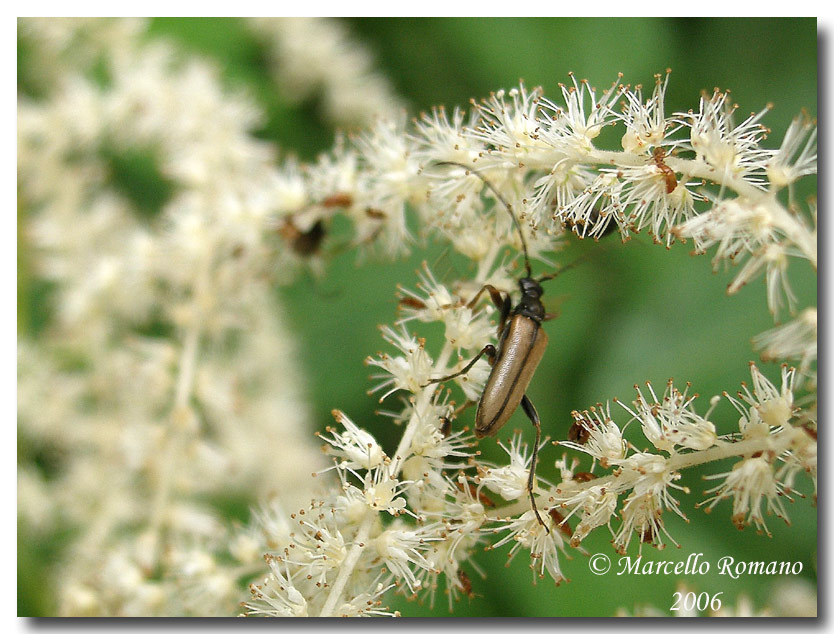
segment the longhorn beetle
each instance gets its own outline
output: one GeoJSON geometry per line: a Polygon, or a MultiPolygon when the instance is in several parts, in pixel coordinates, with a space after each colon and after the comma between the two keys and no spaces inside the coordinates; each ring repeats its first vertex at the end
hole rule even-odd
{"type": "Polygon", "coordinates": [[[538,450],[541,442],[541,425],[536,409],[525,393],[547,346],[548,337],[540,324],[556,316],[546,313],[540,298],[543,293],[541,282],[551,279],[568,267],[564,267],[555,273],[535,279],[532,274],[526,241],[519,222],[509,203],[491,183],[479,173],[460,163],[444,162],[439,165],[456,165],[479,177],[508,211],[519,234],[523,252],[526,275],[518,280],[521,297],[518,304],[513,308],[509,295],[502,297],[501,292],[487,283],[466,306],[473,308],[484,290],[488,291],[495,306],[500,312],[498,346],[488,344],[460,371],[449,376],[430,380],[426,385],[443,382],[467,373],[485,353],[488,357],[492,367],[477,407],[475,422],[475,437],[480,438],[495,435],[520,405],[536,429],[536,439],[533,449],[527,485],[532,510],[541,525],[550,533],[538,510],[533,491],[538,450]]]}

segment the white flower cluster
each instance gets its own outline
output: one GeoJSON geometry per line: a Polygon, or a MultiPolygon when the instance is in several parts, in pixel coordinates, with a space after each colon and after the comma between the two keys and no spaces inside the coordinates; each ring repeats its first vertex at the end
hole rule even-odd
{"type": "MultiPolygon", "coordinates": [[[[251,578],[265,552],[267,574],[253,583],[245,611],[252,615],[317,616],[389,614],[383,596],[391,589],[433,600],[443,583],[450,602],[471,592],[468,568],[476,545],[529,553],[534,575],[563,581],[559,555],[605,525],[617,550],[626,551],[634,537],[661,547],[671,537],[665,513],[680,515],[681,471],[696,465],[734,458],[702,504],[709,510],[731,499],[733,522],[766,531],[766,512],[787,519],[781,498],[797,495],[795,480],[804,471],[816,485],[816,308],[810,305],[793,320],[759,336],[757,344],[769,360],[797,361],[797,370],[784,365],[778,389],[752,365],[752,386],[726,398],[739,414],[738,432],[719,434],[713,409],[698,415],[688,390],[668,385],[663,395],[642,388],[626,410],[652,447],[638,451],[602,405],[577,413],[566,448],[590,456],[594,464],[582,472],[577,459],[559,459],[560,483],[529,479],[544,525],[531,508],[528,483],[533,454],[516,435],[506,447],[507,465],[488,464],[472,448],[466,430],[452,431],[461,409],[435,381],[452,375],[466,402],[478,401],[491,370],[486,358],[470,363],[489,344],[501,346],[494,311],[483,292],[515,296],[520,265],[512,250],[545,264],[570,232],[593,239],[616,230],[623,240],[646,229],[660,245],[690,238],[699,252],[716,246],[715,264],[744,261],[729,293],[764,271],[770,312],[798,307],[786,270],[792,258],[807,259],[816,271],[816,208],[796,203],[795,182],[816,171],[816,126],[805,117],[795,120],[779,150],[762,148],[764,111],[737,123],[726,92],[702,97],[698,111],[665,113],[667,76],[658,76],[651,94],[616,81],[602,93],[572,76],[556,102],[525,86],[497,92],[467,112],[438,109],[409,125],[403,117],[379,118],[365,134],[337,140],[333,150],[308,166],[289,159],[278,169],[272,147],[252,136],[261,114],[245,95],[222,89],[213,69],[159,44],[122,36],[125,23],[82,22],[23,22],[34,41],[51,34],[43,56],[70,50],[87,72],[64,72],[45,100],[19,102],[19,190],[32,213],[26,225],[42,276],[54,283],[59,316],[40,346],[20,345],[20,435],[35,444],[59,446],[70,456],[59,479],[48,480],[31,468],[21,468],[22,515],[36,527],[66,514],[84,529],[61,579],[65,614],[160,614],[223,611],[240,580],[251,578]],[[412,243],[409,226],[441,238],[474,263],[472,279],[441,284],[426,265],[414,290],[400,288],[400,321],[381,330],[392,350],[369,359],[382,401],[398,393],[402,407],[387,413],[403,431],[390,456],[370,433],[336,410],[337,426],[320,435],[334,466],[319,473],[320,491],[309,504],[311,457],[301,431],[306,416],[288,346],[275,326],[268,283],[305,265],[321,271],[322,247],[336,213],[351,220],[354,244],[398,255],[412,243]],[[232,538],[200,498],[221,491],[260,490],[280,482],[278,498],[232,538]],[[120,189],[110,160],[138,154],[151,162],[168,189],[157,208],[143,215],[120,189]],[[619,126],[621,152],[597,147],[602,130],[619,126]],[[442,340],[412,333],[426,324],[443,326],[442,340]],[[105,79],[89,71],[103,56],[105,79]]],[[[376,84],[362,62],[355,73],[286,74],[302,96],[308,90],[350,92],[339,80],[366,87],[376,84]]],[[[272,28],[284,64],[304,23],[258,22],[256,29],[272,28]]],[[[340,38],[311,23],[303,50],[340,50],[340,38]]],[[[388,101],[369,88],[361,111],[388,101]]],[[[339,117],[354,108],[339,101],[339,117]]]]}
{"type": "Polygon", "coordinates": [[[662,514],[668,510],[685,519],[673,494],[675,490],[688,494],[690,489],[677,484],[682,469],[727,458],[738,458],[730,471],[706,476],[721,483],[708,491],[710,497],[701,504],[709,511],[725,498],[733,501],[732,521],[740,528],[752,522],[761,532],[768,532],[763,512],[788,520],[782,500],[791,498],[796,474],[806,472],[816,489],[816,430],[797,423],[799,411],[793,400],[795,370],[783,365],[781,385],[778,389],[751,363],[752,389],[745,385],[737,397],[724,395],[739,413],[738,432],[718,436],[712,419],[720,398],[713,398],[709,410],[701,416],[694,409],[695,396],[688,396],[689,385],[682,393],[669,381],[663,396],[658,397],[649,383],[647,396],[639,387],[631,407],[618,402],[641,426],[642,433],[654,449],[640,451],[623,437],[622,429],[613,423],[608,406],[574,413],[575,421],[570,440],[559,442],[560,446],[588,454],[606,475],[587,472],[574,473],[574,465],[563,459],[562,481],[555,489],[551,499],[565,520],[577,515],[579,523],[573,531],[572,544],[577,546],[595,528],[606,524],[611,529],[614,547],[624,554],[635,534],[643,542],[663,547],[663,534],[677,545],[667,530],[662,514]],[[620,526],[616,531],[610,525],[619,514],[620,526]]]}
{"type": "Polygon", "coordinates": [[[322,436],[339,477],[339,490],[288,517],[272,508],[262,512],[256,533],[267,547],[270,573],[262,582],[251,585],[251,600],[245,604],[249,615],[286,616],[363,616],[389,614],[381,602],[382,594],[397,585],[410,594],[429,593],[434,598],[439,573],[445,573],[450,602],[458,592],[464,591],[461,562],[472,547],[480,541],[480,527],[484,520],[485,506],[465,476],[452,477],[446,470],[456,466],[450,461],[470,455],[460,432],[443,437],[438,412],[449,413],[449,407],[434,400],[414,404],[407,432],[413,440],[407,450],[401,446],[393,457],[387,456],[372,436],[358,427],[340,411],[333,412],[340,428],[331,428],[322,436]],[[404,520],[405,515],[417,520],[417,524],[404,520]]]}
{"type": "Polygon", "coordinates": [[[323,114],[336,125],[351,126],[367,126],[377,117],[391,117],[401,109],[402,105],[385,78],[373,70],[374,64],[371,54],[352,38],[343,25],[333,19],[294,17],[289,18],[259,17],[247,19],[247,24],[263,43],[266,50],[271,73],[283,96],[293,102],[301,102],[315,97],[321,99],[323,114]]]}
{"type": "Polygon", "coordinates": [[[378,238],[389,252],[398,252],[406,237],[405,209],[415,209],[423,229],[439,232],[459,251],[478,263],[491,261],[503,245],[519,246],[519,237],[506,211],[492,211],[496,194],[505,199],[524,226],[531,256],[553,251],[566,227],[582,237],[597,237],[615,228],[624,239],[646,228],[656,241],[669,246],[677,239],[692,238],[699,253],[717,245],[714,263],[745,261],[727,291],[733,293],[764,270],[769,308],[776,318],[785,305],[794,313],[797,302],[786,275],[791,257],[805,258],[816,268],[816,204],[803,211],[792,195],[796,181],[816,171],[816,124],[804,115],[794,120],[781,147],[772,151],[761,146],[768,130],[759,122],[766,110],[737,123],[727,92],[702,97],[698,111],[667,114],[664,109],[668,75],[659,77],[650,97],[644,99],[641,89],[616,83],[600,94],[584,80],[563,87],[561,104],[543,97],[541,89],[499,91],[467,113],[457,109],[450,115],[441,108],[421,118],[410,131],[401,123],[383,119],[351,145],[339,144],[337,150],[303,172],[306,204],[299,216],[306,228],[338,211],[354,219],[357,242],[378,238]],[[594,143],[604,127],[622,125],[621,153],[595,147],[594,143]],[[695,210],[699,201],[708,206],[704,211],[695,210]],[[787,191],[787,205],[780,200],[782,191],[787,191]]]}
{"type": "MultiPolygon", "coordinates": [[[[486,543],[489,550],[510,544],[510,557],[527,550],[537,577],[548,575],[558,584],[564,579],[558,556],[569,546],[577,548],[594,529],[608,527],[615,548],[625,554],[633,539],[662,548],[667,540],[677,545],[665,520],[667,510],[684,519],[678,497],[691,491],[679,483],[686,468],[735,458],[733,469],[709,477],[720,482],[702,503],[709,511],[724,499],[732,501],[732,521],[739,527],[749,523],[766,533],[765,513],[788,520],[783,500],[802,495],[793,488],[797,474],[806,473],[816,487],[816,432],[794,401],[796,371],[783,365],[781,386],[776,387],[751,363],[752,385],[726,400],[738,411],[738,432],[717,434],[715,411],[722,398],[714,397],[704,415],[694,409],[695,396],[670,382],[660,397],[649,383],[630,405],[618,403],[640,427],[651,448],[638,450],[612,418],[609,405],[574,413],[575,424],[560,446],[592,457],[591,469],[580,472],[578,459],[565,456],[557,462],[562,480],[554,485],[536,477],[534,491],[548,527],[537,522],[528,498],[529,452],[517,434],[506,448],[508,465],[490,465],[469,449],[465,431],[450,431],[457,412],[445,392],[427,384],[431,379],[457,372],[473,353],[495,337],[485,325],[487,308],[471,308],[469,294],[463,297],[438,283],[426,268],[417,291],[402,291],[400,329],[383,328],[383,336],[397,351],[367,360],[381,370],[377,390],[409,392],[402,413],[391,414],[405,427],[394,456],[387,456],[374,437],[337,410],[333,412],[338,425],[323,436],[342,489],[322,498],[274,532],[262,527],[271,574],[253,586],[248,615],[347,615],[384,613],[382,593],[391,587],[410,595],[428,594],[432,601],[443,574],[450,602],[468,587],[463,562],[469,562],[472,548],[486,543]],[[441,350],[433,355],[426,340],[408,334],[401,325],[415,321],[444,323],[445,335],[441,350]],[[378,589],[370,598],[368,588],[378,589]]],[[[490,367],[481,361],[456,379],[464,392],[479,395],[490,367]]]]}
{"type": "MultiPolygon", "coordinates": [[[[309,191],[318,190],[318,201],[301,211],[309,226],[343,210],[353,219],[358,243],[374,238],[392,253],[403,248],[407,209],[417,213],[422,230],[438,233],[476,264],[474,279],[441,285],[426,266],[416,290],[401,289],[401,317],[396,327],[383,327],[382,336],[395,350],[370,359],[382,399],[400,391],[408,394],[401,412],[388,412],[404,429],[395,455],[385,456],[374,439],[339,413],[345,428],[328,439],[344,492],[322,500],[318,515],[352,544],[341,566],[325,577],[312,575],[327,588],[325,605],[307,585],[310,564],[321,545],[308,540],[304,549],[269,554],[273,575],[254,589],[249,614],[286,614],[286,603],[275,599],[279,587],[312,614],[357,614],[369,587],[385,588],[394,584],[407,593],[434,592],[437,574],[444,571],[450,597],[467,585],[459,577],[466,549],[497,536],[492,548],[512,543],[510,555],[527,549],[535,572],[562,581],[558,555],[568,544],[577,548],[594,528],[608,526],[616,549],[626,552],[633,538],[662,547],[671,538],[664,512],[684,517],[677,496],[690,490],[679,483],[682,469],[733,457],[739,460],[731,472],[714,475],[722,482],[709,492],[708,509],[725,499],[733,500],[733,521],[766,531],[764,512],[786,518],[781,498],[794,495],[794,476],[805,471],[816,485],[815,404],[794,404],[793,395],[802,382],[796,370],[785,367],[778,390],[752,365],[753,387],[729,399],[740,413],[739,432],[720,435],[713,420],[714,398],[707,414],[698,414],[688,393],[669,384],[660,398],[650,386],[626,409],[652,447],[637,451],[614,422],[606,405],[577,413],[573,439],[559,444],[593,457],[594,467],[579,472],[577,460],[559,460],[562,482],[554,486],[537,478],[533,487],[540,508],[548,510],[549,528],[538,523],[526,495],[531,452],[516,437],[507,448],[508,466],[487,465],[471,454],[466,462],[449,459],[465,452],[463,445],[449,443],[448,429],[457,412],[430,381],[452,375],[468,401],[478,401],[491,367],[483,358],[459,375],[486,343],[498,344],[489,306],[472,301],[487,284],[504,293],[516,292],[514,262],[504,254],[511,247],[541,259],[558,248],[566,230],[594,239],[614,227],[623,238],[647,228],[667,248],[678,238],[693,238],[699,251],[718,243],[716,261],[748,259],[729,291],[734,291],[761,268],[767,272],[769,306],[776,315],[784,294],[792,311],[794,299],[784,276],[786,259],[767,259],[777,250],[816,262],[815,226],[796,205],[783,206],[777,193],[813,170],[815,131],[804,118],[796,121],[788,134],[794,140],[778,150],[763,149],[762,112],[736,124],[725,92],[702,98],[699,111],[667,115],[663,110],[668,74],[644,101],[641,89],[615,84],[600,94],[582,80],[563,87],[559,105],[524,87],[496,93],[470,113],[433,111],[407,132],[402,124],[384,122],[304,171],[309,191]],[[593,143],[605,126],[624,125],[621,153],[597,149],[593,143]],[[436,344],[409,331],[416,323],[442,323],[444,335],[436,344]],[[385,563],[386,576],[378,574],[396,534],[402,561],[385,563]],[[400,522],[408,515],[421,536],[416,543],[400,522]],[[487,495],[503,497],[501,505],[487,495]]],[[[815,319],[813,333],[804,328],[801,342],[785,327],[765,340],[765,349],[801,359],[800,371],[813,379],[816,342],[815,319]]]]}
{"type": "Polygon", "coordinates": [[[55,318],[37,338],[20,340],[18,356],[19,440],[31,454],[44,457],[47,470],[25,462],[19,474],[19,510],[29,537],[73,529],[74,536],[53,580],[60,614],[117,615],[231,614],[239,601],[239,578],[253,572],[250,562],[228,554],[231,537],[220,507],[206,502],[228,496],[254,500],[279,487],[287,504],[303,504],[310,496],[309,473],[324,463],[306,429],[310,416],[299,379],[293,341],[286,333],[268,276],[281,239],[275,230],[275,210],[285,206],[284,175],[275,168],[272,148],[250,134],[261,114],[247,96],[223,89],[215,68],[200,59],[184,58],[163,42],[142,43],[141,21],[22,19],[21,31],[43,58],[51,53],[67,67],[43,98],[18,101],[18,166],[20,199],[27,210],[23,231],[35,275],[50,282],[55,318]],[[118,160],[146,161],[154,172],[145,187],[169,183],[156,208],[142,211],[118,181],[118,160]],[[91,73],[91,65],[104,59],[105,82],[91,73]]]}

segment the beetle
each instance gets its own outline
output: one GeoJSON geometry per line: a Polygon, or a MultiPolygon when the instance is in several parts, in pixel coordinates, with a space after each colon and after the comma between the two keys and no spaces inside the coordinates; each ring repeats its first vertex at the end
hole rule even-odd
{"type": "Polygon", "coordinates": [[[538,450],[541,443],[541,423],[535,407],[525,393],[547,347],[548,337],[541,323],[556,316],[547,313],[541,300],[543,292],[541,283],[554,277],[570,267],[562,267],[558,272],[535,279],[532,274],[526,242],[520,224],[509,203],[492,184],[479,173],[462,164],[444,161],[441,165],[456,165],[479,177],[508,211],[520,236],[526,274],[517,281],[521,296],[519,302],[513,307],[509,295],[502,296],[500,291],[488,284],[481,288],[466,307],[473,308],[483,292],[487,290],[494,305],[500,310],[498,346],[488,344],[461,370],[449,376],[430,380],[426,385],[444,382],[467,373],[482,356],[486,354],[492,367],[478,403],[475,419],[475,436],[479,439],[496,434],[520,405],[536,429],[536,439],[532,454],[527,486],[532,509],[539,523],[550,533],[539,512],[533,491],[538,450]]]}

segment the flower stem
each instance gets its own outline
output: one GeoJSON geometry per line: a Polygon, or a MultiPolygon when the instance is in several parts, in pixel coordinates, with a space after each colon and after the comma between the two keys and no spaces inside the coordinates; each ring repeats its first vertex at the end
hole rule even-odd
{"type": "MultiPolygon", "coordinates": [[[[733,442],[724,442],[705,450],[673,455],[666,458],[669,471],[676,471],[720,460],[748,455],[760,452],[771,452],[778,455],[788,449],[793,441],[795,432],[805,433],[792,427],[764,438],[757,438],[733,442]]],[[[529,501],[525,498],[508,505],[487,511],[487,516],[493,519],[511,516],[529,510],[529,501]]],[[[570,490],[571,497],[584,490],[594,487],[604,487],[617,481],[618,475],[611,474],[582,483],[572,484],[570,490]]],[[[552,501],[566,498],[558,485],[539,496],[545,509],[552,505],[552,501]]]]}
{"type": "Polygon", "coordinates": [[[334,616],[334,611],[342,597],[347,583],[360,557],[374,520],[377,513],[368,509],[356,534],[350,551],[339,569],[339,573],[331,588],[330,592],[319,616],[324,617],[334,616]]]}
{"type": "MultiPolygon", "coordinates": [[[[352,547],[339,569],[339,573],[332,587],[319,616],[324,617],[333,616],[338,603],[342,598],[346,586],[358,562],[376,516],[377,512],[368,509],[356,534],[352,547]]],[[[417,395],[413,412],[390,463],[389,478],[397,478],[411,450],[413,439],[419,429],[422,422],[421,418],[436,389],[434,385],[428,385],[417,395]]],[[[446,341],[433,366],[435,370],[444,373],[452,370],[448,365],[454,351],[453,345],[446,341]]],[[[483,283],[492,268],[498,250],[493,249],[479,268],[477,281],[483,283]]]]}
{"type": "Polygon", "coordinates": [[[193,413],[190,403],[196,371],[202,325],[199,317],[198,302],[208,283],[207,265],[202,265],[198,271],[195,281],[192,318],[185,333],[179,361],[175,395],[169,419],[165,445],[159,457],[159,476],[158,483],[151,506],[149,525],[150,544],[154,550],[153,561],[155,562],[159,553],[159,537],[166,519],[166,512],[171,498],[175,472],[182,454],[182,446],[191,425],[193,413]]]}

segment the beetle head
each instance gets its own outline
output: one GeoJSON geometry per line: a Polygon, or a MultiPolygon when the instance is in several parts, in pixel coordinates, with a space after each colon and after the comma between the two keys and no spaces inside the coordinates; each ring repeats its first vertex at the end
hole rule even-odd
{"type": "Polygon", "coordinates": [[[543,294],[543,290],[538,281],[529,277],[524,277],[519,280],[519,287],[523,295],[533,297],[537,299],[543,294]]]}

